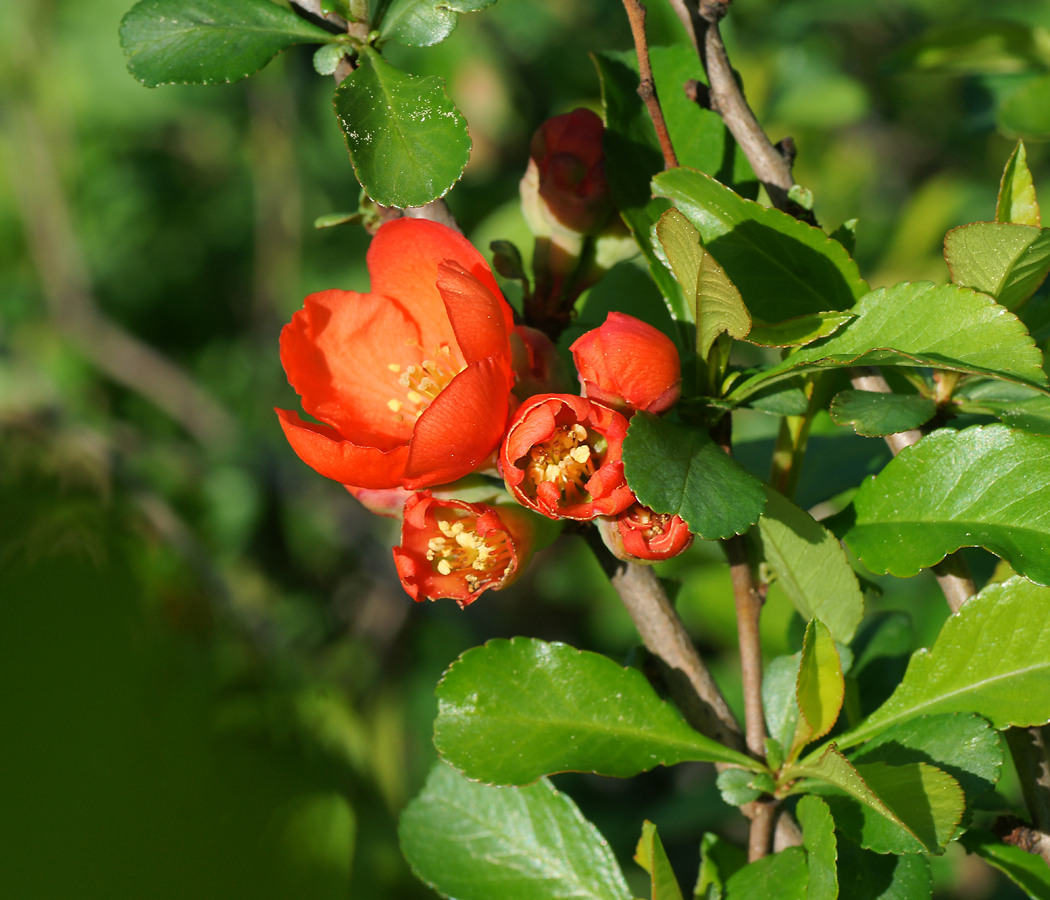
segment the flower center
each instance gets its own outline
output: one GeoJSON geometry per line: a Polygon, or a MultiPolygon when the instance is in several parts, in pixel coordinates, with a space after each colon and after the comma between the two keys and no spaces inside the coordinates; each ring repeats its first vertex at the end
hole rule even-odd
{"type": "Polygon", "coordinates": [[[399,363],[389,363],[387,369],[399,375],[398,382],[402,388],[406,389],[402,399],[395,397],[388,400],[387,405],[393,414],[396,422],[403,422],[407,414],[414,422],[437,396],[464,368],[457,368],[451,357],[451,350],[447,344],[434,348],[434,359],[425,359],[418,365],[412,364],[403,368],[399,363]]]}
{"type": "Polygon", "coordinates": [[[640,531],[647,541],[664,534],[668,529],[673,517],[669,514],[654,513],[651,509],[639,505],[622,519],[626,526],[634,530],[640,531]]]}
{"type": "Polygon", "coordinates": [[[428,542],[427,556],[436,571],[443,575],[462,574],[471,590],[476,590],[482,581],[502,580],[512,565],[513,560],[506,533],[499,531],[483,536],[476,532],[477,516],[466,516],[452,521],[436,520],[441,536],[431,538],[428,542]]]}
{"type": "Polygon", "coordinates": [[[531,448],[525,469],[526,477],[535,489],[543,482],[551,482],[562,492],[567,501],[576,500],[583,491],[583,486],[595,472],[596,456],[599,451],[588,439],[588,431],[583,425],[577,423],[559,427],[550,439],[531,448]]]}

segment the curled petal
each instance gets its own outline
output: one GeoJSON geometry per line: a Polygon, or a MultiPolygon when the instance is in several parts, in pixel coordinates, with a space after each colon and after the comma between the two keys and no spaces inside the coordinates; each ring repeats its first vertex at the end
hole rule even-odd
{"type": "Polygon", "coordinates": [[[510,357],[509,335],[513,328],[513,315],[509,306],[498,291],[494,293],[476,276],[454,261],[449,260],[439,264],[437,286],[444,301],[447,314],[465,361],[469,364],[488,357],[510,357]]]}
{"type": "Polygon", "coordinates": [[[636,503],[615,517],[615,532],[611,543],[605,532],[613,529],[603,530],[603,536],[610,547],[621,559],[654,562],[672,558],[687,549],[693,543],[693,536],[684,520],[677,515],[659,514],[639,503],[636,503]],[[617,554],[614,544],[618,544],[622,552],[617,554]]]}

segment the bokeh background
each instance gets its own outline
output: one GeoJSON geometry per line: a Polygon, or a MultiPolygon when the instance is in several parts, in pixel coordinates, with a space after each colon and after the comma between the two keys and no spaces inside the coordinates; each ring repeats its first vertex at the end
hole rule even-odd
{"type": "MultiPolygon", "coordinates": [[[[367,288],[366,233],[354,224],[317,231],[315,217],[357,208],[358,190],[331,107],[332,81],[313,72],[309,48],[296,48],[244,83],[218,87],[143,88],[126,72],[116,30],[130,0],[21,0],[0,5],[0,721],[0,893],[7,898],[410,898],[434,896],[414,880],[397,851],[396,813],[418,789],[432,760],[433,686],[457,654],[492,637],[520,634],[563,640],[625,660],[638,638],[580,538],[562,538],[514,588],[462,611],[450,603],[415,605],[400,590],[390,557],[395,531],[298,461],[284,442],[272,408],[298,406],[277,359],[278,331],[311,290],[367,288]]],[[[948,227],[992,217],[998,179],[1019,127],[1003,106],[1050,67],[1050,34],[1015,27],[1050,26],[1048,0],[736,0],[724,33],[751,100],[774,140],[792,134],[799,148],[796,177],[816,195],[818,217],[828,227],[859,217],[857,260],[874,287],[904,279],[947,281],[940,243],[948,227]],[[958,29],[960,52],[925,51],[917,41],[944,27],[958,29]]],[[[587,51],[631,47],[623,9],[613,0],[503,0],[485,12],[464,17],[448,42],[427,50],[390,47],[390,60],[415,72],[441,74],[472,128],[473,159],[448,204],[478,246],[507,237],[530,249],[516,200],[530,135],[543,118],[583,105],[600,108],[599,82],[587,51]]],[[[629,859],[644,817],[656,821],[685,886],[692,885],[703,830],[743,838],[743,819],[720,801],[709,766],[657,771],[627,782],[574,775],[557,779],[607,835],[641,896],[646,880],[629,859]]],[[[734,704],[740,702],[731,590],[717,547],[700,545],[660,573],[678,584],[678,607],[734,704]]],[[[884,447],[819,420],[799,495],[804,506],[826,503],[886,462],[884,447]]],[[[928,644],[948,613],[932,579],[879,579],[868,595],[870,611],[904,610],[913,621],[912,647],[928,644]]],[[[620,265],[582,301],[577,334],[614,304],[659,315],[659,299],[639,267],[620,265]]],[[[937,897],[973,898],[1022,896],[958,846],[933,864],[937,897]]],[[[774,587],[762,623],[769,657],[797,649],[800,631],[786,600],[774,587]]],[[[762,472],[778,420],[755,412],[735,422],[741,459],[762,472]]],[[[681,28],[661,0],[650,0],[651,43],[683,42],[681,28]]],[[[1047,145],[1031,140],[1027,152],[1042,196],[1050,198],[1047,145]]],[[[971,555],[979,581],[992,575],[990,557],[971,555]]],[[[1018,802],[1010,774],[1001,793],[1018,802]]]]}

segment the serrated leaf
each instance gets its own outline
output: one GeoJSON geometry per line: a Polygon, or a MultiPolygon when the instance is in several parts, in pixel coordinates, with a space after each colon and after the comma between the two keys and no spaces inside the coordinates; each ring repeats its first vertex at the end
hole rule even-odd
{"type": "Polygon", "coordinates": [[[1008,96],[1000,105],[997,111],[996,118],[998,128],[1010,137],[1027,137],[1038,140],[1050,136],[1050,75],[1043,75],[1033,79],[1008,96]]]}
{"type": "Polygon", "coordinates": [[[833,639],[826,626],[817,619],[812,619],[806,629],[796,687],[796,699],[800,713],[794,738],[788,756],[789,760],[794,759],[803,747],[828,733],[836,722],[844,700],[844,681],[840,658],[833,639]]]}
{"type": "Polygon", "coordinates": [[[860,848],[850,840],[839,840],[838,876],[841,900],[929,900],[932,895],[932,881],[929,860],[924,854],[894,855],[882,855],[860,848]]]}
{"type": "Polygon", "coordinates": [[[864,601],[855,576],[837,539],[810,515],[773,488],[766,488],[767,503],[754,534],[765,559],[777,575],[778,581],[804,620],[819,618],[826,626],[835,640],[846,643],[851,640],[863,616],[864,601]]]}
{"type": "Polygon", "coordinates": [[[654,824],[648,820],[643,823],[642,835],[637,846],[634,860],[650,875],[652,900],[683,900],[682,893],[654,824]]]}
{"type": "Polygon", "coordinates": [[[1038,289],[1050,271],[1050,230],[1019,224],[979,222],[952,229],[944,238],[944,255],[954,283],[985,293],[1007,308],[1013,310],[1038,289]]]}
{"type": "Polygon", "coordinates": [[[1023,386],[991,379],[969,379],[953,393],[952,401],[960,413],[993,415],[1009,426],[1036,434],[1050,435],[1050,396],[1023,386]]]}
{"type": "Polygon", "coordinates": [[[608,844],[568,797],[558,792],[546,779],[527,787],[494,787],[468,781],[445,764],[435,764],[420,795],[405,808],[398,827],[402,850],[417,877],[445,896],[465,900],[536,900],[630,900],[631,895],[608,844]]]}
{"type": "Polygon", "coordinates": [[[621,666],[601,654],[580,651],[568,645],[519,637],[509,640],[496,639],[466,652],[449,668],[436,689],[440,709],[434,727],[434,743],[441,757],[471,778],[495,784],[527,784],[544,775],[567,771],[583,771],[624,778],[656,767],[689,760],[729,762],[755,769],[757,763],[690,728],[676,709],[659,697],[639,670],[621,666]]]}
{"type": "Polygon", "coordinates": [[[871,571],[909,577],[939,562],[948,554],[964,546],[983,546],[1010,562],[1015,571],[1043,584],[1050,581],[1050,436],[1029,434],[995,424],[959,430],[941,429],[901,452],[875,477],[864,482],[854,499],[855,522],[843,537],[848,547],[871,571]]]}
{"type": "Polygon", "coordinates": [[[395,40],[404,45],[422,47],[437,44],[449,36],[457,24],[458,14],[479,11],[493,4],[497,0],[391,0],[384,13],[378,27],[381,40],[395,40]]]}
{"type": "Polygon", "coordinates": [[[745,338],[751,327],[751,319],[739,293],[716,260],[704,247],[699,238],[699,234],[685,216],[675,209],[670,209],[662,215],[654,230],[681,290],[687,307],[693,314],[691,319],[696,325],[696,350],[701,359],[706,359],[711,347],[719,334],[726,333],[737,339],[745,338]]]}
{"type": "Polygon", "coordinates": [[[832,419],[837,425],[851,426],[857,434],[872,437],[901,433],[917,428],[929,420],[936,413],[937,405],[933,399],[916,395],[908,395],[857,390],[847,390],[839,393],[832,400],[829,410],[832,419]]]}
{"type": "Polygon", "coordinates": [[[729,878],[726,884],[725,900],[806,900],[808,874],[805,851],[799,847],[789,847],[779,853],[764,857],[740,869],[729,878]]]}
{"type": "Polygon", "coordinates": [[[689,526],[691,531],[706,540],[719,539],[742,533],[758,520],[766,504],[766,497],[761,483],[730,457],[701,428],[684,426],[639,411],[632,418],[623,446],[624,471],[629,485],[641,502],[658,512],[679,515],[689,526]]]}
{"type": "Polygon", "coordinates": [[[781,347],[802,346],[833,333],[853,317],[851,313],[837,312],[823,312],[798,317],[775,324],[755,321],[745,339],[749,343],[769,347],[781,347]]]}
{"type": "Polygon", "coordinates": [[[1050,900],[1050,868],[1040,856],[1028,852],[1018,847],[1006,844],[990,832],[979,829],[971,829],[959,840],[968,852],[978,855],[988,863],[1001,871],[1030,897],[1034,900],[1050,900]]]}
{"type": "Polygon", "coordinates": [[[941,368],[967,373],[983,374],[1043,388],[1048,382],[1042,367],[1042,356],[1019,319],[987,296],[955,285],[936,286],[928,282],[904,283],[870,292],[851,311],[856,317],[833,334],[792,352],[784,361],[736,385],[727,396],[737,403],[769,384],[804,371],[867,364],[941,368]]]}
{"type": "Polygon", "coordinates": [[[150,88],[170,84],[216,84],[240,80],[263,68],[275,55],[296,44],[336,42],[339,37],[307,22],[269,0],[141,0],[123,18],[120,28],[121,45],[128,59],[128,67],[134,77],[150,88]]]}
{"type": "Polygon", "coordinates": [[[1019,141],[1005,166],[998,193],[995,220],[1001,223],[1013,223],[1037,227],[1041,225],[1040,210],[1032,177],[1026,161],[1026,151],[1023,141],[1019,141]]]}
{"type": "Polygon", "coordinates": [[[796,815],[803,832],[803,845],[806,849],[809,875],[807,900],[835,900],[838,896],[838,882],[836,864],[838,856],[834,822],[828,805],[818,797],[811,795],[802,798],[796,808],[796,815]]]}
{"type": "Polygon", "coordinates": [[[825,233],[780,211],[747,200],[702,172],[678,167],[656,175],[653,180],[653,195],[667,198],[686,215],[699,232],[705,247],[713,254],[741,294],[751,316],[773,324],[808,314],[849,309],[868,289],[855,264],[841,244],[829,238],[825,233]]]}
{"type": "Polygon", "coordinates": [[[796,692],[801,653],[775,657],[768,665],[764,667],[762,689],[763,708],[768,731],[771,737],[783,748],[790,748],[794,736],[799,714],[796,692]]]}
{"type": "Polygon", "coordinates": [[[1011,726],[1043,725],[1050,721],[1050,589],[1017,576],[1005,582],[989,585],[947,620],[932,648],[915,653],[900,685],[887,702],[853,730],[840,737],[840,746],[853,746],[886,730],[890,726],[924,715],[955,712],[972,712],[989,720],[998,730],[1011,726]]]}
{"type": "Polygon", "coordinates": [[[700,864],[697,881],[694,890],[694,900],[722,900],[725,892],[725,884],[732,875],[747,864],[747,851],[732,844],[713,833],[705,833],[701,841],[700,850],[700,864]]]}
{"type": "Polygon", "coordinates": [[[335,91],[334,103],[357,178],[370,197],[381,205],[404,208],[421,206],[447,193],[459,178],[469,158],[471,143],[465,120],[447,96],[443,79],[433,76],[416,76],[397,70],[370,48],[362,48],[357,67],[335,91]]]}

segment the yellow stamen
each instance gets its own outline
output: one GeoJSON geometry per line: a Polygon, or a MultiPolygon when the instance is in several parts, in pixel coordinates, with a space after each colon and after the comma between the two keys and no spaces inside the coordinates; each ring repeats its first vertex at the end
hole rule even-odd
{"type": "Polygon", "coordinates": [[[584,486],[595,471],[597,461],[595,449],[588,441],[588,430],[578,422],[570,426],[560,426],[549,440],[532,448],[525,469],[527,480],[534,490],[544,481],[553,483],[562,493],[567,502],[576,502],[584,492],[584,486]]]}

